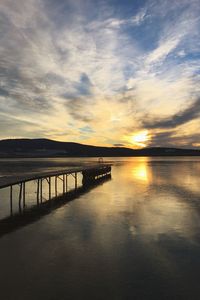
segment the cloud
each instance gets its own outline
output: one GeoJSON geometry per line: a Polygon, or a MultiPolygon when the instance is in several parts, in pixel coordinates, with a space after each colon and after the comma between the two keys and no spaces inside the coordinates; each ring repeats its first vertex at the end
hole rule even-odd
{"type": "Polygon", "coordinates": [[[160,120],[156,118],[157,119],[152,120],[148,120],[148,117],[143,123],[144,127],[149,129],[160,128],[176,128],[176,127],[191,121],[194,119],[198,118],[200,115],[200,99],[198,99],[194,102],[187,108],[178,112],[178,113],[174,115],[160,120]]]}
{"type": "Polygon", "coordinates": [[[94,30],[98,30],[103,28],[110,29],[120,29],[123,27],[136,26],[140,26],[145,20],[145,19],[149,17],[147,13],[147,9],[146,8],[142,8],[134,15],[128,18],[116,18],[118,17],[106,18],[107,19],[93,21],[93,22],[89,24],[87,28],[94,30]]]}
{"type": "Polygon", "coordinates": [[[166,131],[155,133],[151,138],[151,140],[148,146],[151,147],[169,147],[194,148],[192,147],[196,148],[198,143],[200,143],[200,138],[198,133],[193,133],[188,135],[172,130],[166,130],[166,131]]]}
{"type": "Polygon", "coordinates": [[[146,8],[142,8],[136,15],[131,18],[129,22],[131,22],[129,23],[137,26],[141,25],[148,16],[146,8]]]}
{"type": "MultiPolygon", "coordinates": [[[[78,141],[83,139],[87,142],[101,145],[128,144],[127,136],[146,127],[151,131],[152,142],[183,143],[176,135],[166,134],[166,138],[158,131],[179,126],[188,143],[194,142],[185,131],[184,125],[199,118],[199,102],[192,102],[200,92],[199,77],[200,60],[198,55],[199,43],[199,10],[198,1],[173,1],[166,0],[147,1],[135,7],[133,3],[127,4],[126,13],[110,3],[99,1],[81,1],[61,0],[57,1],[37,0],[18,1],[2,0],[0,4],[0,99],[1,121],[5,120],[4,127],[8,129],[1,137],[8,135],[29,137],[41,135],[64,140],[78,141]],[[180,107],[187,107],[180,111],[180,107]]],[[[195,122],[189,134],[194,137],[198,126],[195,122]]]]}
{"type": "Polygon", "coordinates": [[[45,136],[45,130],[40,129],[36,127],[37,122],[30,122],[21,118],[20,119],[4,114],[0,113],[0,122],[1,132],[2,138],[19,138],[24,137],[28,132],[29,137],[44,136],[45,136]]]}
{"type": "Polygon", "coordinates": [[[114,144],[113,145],[113,146],[118,147],[124,147],[125,145],[121,143],[116,143],[114,144]]]}

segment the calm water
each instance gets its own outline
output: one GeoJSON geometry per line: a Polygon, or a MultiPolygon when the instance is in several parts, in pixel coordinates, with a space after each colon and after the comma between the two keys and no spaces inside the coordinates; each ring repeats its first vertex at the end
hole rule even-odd
{"type": "MultiPolygon", "coordinates": [[[[112,179],[92,189],[78,198],[52,211],[38,220],[11,233],[1,236],[0,241],[0,299],[4,300],[77,299],[178,299],[200,299],[200,286],[199,282],[200,272],[200,158],[122,158],[106,159],[115,163],[112,169],[112,179]]],[[[33,171],[41,171],[78,165],[95,159],[61,159],[11,160],[0,160],[0,176],[33,171]]],[[[7,192],[5,188],[0,194],[1,218],[7,214],[7,192]]],[[[30,186],[30,191],[27,197],[30,204],[35,202],[34,185],[30,186]]]]}

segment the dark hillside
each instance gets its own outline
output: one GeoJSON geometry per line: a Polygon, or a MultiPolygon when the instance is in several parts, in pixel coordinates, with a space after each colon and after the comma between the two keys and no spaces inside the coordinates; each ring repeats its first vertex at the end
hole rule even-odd
{"type": "Polygon", "coordinates": [[[200,155],[200,151],[191,149],[164,148],[155,148],[133,149],[122,147],[101,147],[97,146],[85,145],[77,143],[69,142],[63,142],[55,141],[47,139],[9,139],[5,140],[0,140],[0,157],[38,157],[42,156],[46,157],[51,156],[69,156],[80,157],[91,156],[95,157],[104,156],[166,156],[195,155],[200,155]]]}

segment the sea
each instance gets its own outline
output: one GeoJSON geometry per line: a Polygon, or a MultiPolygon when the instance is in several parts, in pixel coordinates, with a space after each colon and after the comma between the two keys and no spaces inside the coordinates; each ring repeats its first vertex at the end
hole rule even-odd
{"type": "MultiPolygon", "coordinates": [[[[30,220],[23,221],[23,215],[19,216],[22,224],[5,231],[7,219],[10,223],[9,188],[0,189],[0,300],[62,300],[66,299],[79,300],[116,300],[182,299],[191,300],[200,299],[200,157],[116,157],[103,159],[105,163],[112,163],[112,177],[79,194],[70,201],[66,199],[58,205],[54,205],[45,213],[36,212],[36,217],[30,220]]],[[[97,158],[25,158],[23,159],[0,159],[0,176],[13,176],[64,169],[86,165],[90,165],[97,162],[97,158]]],[[[26,210],[32,209],[36,204],[36,182],[29,182],[26,187],[26,210]]],[[[15,186],[13,193],[13,215],[18,214],[18,204],[19,186],[15,186]]],[[[48,184],[44,185],[43,202],[48,201],[48,184]]],[[[73,177],[69,181],[69,189],[73,189],[73,177]]],[[[58,191],[62,195],[62,182],[60,181],[58,191]]],[[[82,179],[80,174],[77,185],[81,186],[82,179]]]]}

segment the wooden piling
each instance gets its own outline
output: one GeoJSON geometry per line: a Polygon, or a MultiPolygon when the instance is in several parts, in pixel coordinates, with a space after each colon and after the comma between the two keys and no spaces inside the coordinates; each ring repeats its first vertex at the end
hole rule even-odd
{"type": "Polygon", "coordinates": [[[43,188],[42,183],[42,179],[40,179],[40,201],[42,204],[43,197],[42,196],[43,188]]]}
{"type": "Polygon", "coordinates": [[[23,182],[23,208],[25,208],[25,182],[23,182]]]}
{"type": "Polygon", "coordinates": [[[75,172],[75,177],[74,175],[75,179],[75,189],[77,189],[77,172],[75,172]]]}
{"type": "Polygon", "coordinates": [[[13,187],[11,184],[10,189],[10,215],[14,214],[13,213],[13,187]]]}
{"type": "Polygon", "coordinates": [[[56,198],[58,193],[57,192],[57,176],[55,176],[55,194],[56,198]]]}
{"type": "Polygon", "coordinates": [[[49,200],[51,200],[51,178],[50,176],[48,180],[49,186],[49,200]]]}
{"type": "Polygon", "coordinates": [[[65,174],[63,174],[63,195],[65,192],[65,174]]]}
{"type": "Polygon", "coordinates": [[[37,183],[37,205],[39,205],[39,199],[40,185],[40,181],[38,178],[37,183]]]}

